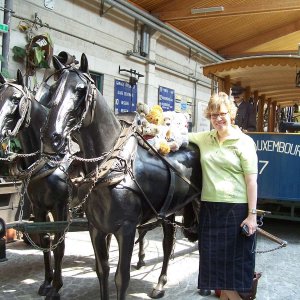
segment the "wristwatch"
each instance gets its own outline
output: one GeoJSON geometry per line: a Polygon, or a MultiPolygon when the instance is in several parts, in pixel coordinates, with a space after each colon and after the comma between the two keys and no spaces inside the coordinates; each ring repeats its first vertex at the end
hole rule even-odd
{"type": "Polygon", "coordinates": [[[253,214],[257,214],[257,209],[253,208],[249,210],[249,213],[253,214]]]}

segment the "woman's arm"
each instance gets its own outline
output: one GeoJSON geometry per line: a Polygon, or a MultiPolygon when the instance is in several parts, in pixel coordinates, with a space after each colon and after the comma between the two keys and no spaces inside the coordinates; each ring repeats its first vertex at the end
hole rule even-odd
{"type": "Polygon", "coordinates": [[[248,208],[249,212],[247,218],[242,222],[241,227],[245,224],[248,226],[250,235],[254,233],[256,231],[257,225],[257,215],[252,213],[251,212],[252,209],[256,209],[257,205],[257,174],[247,174],[246,176],[245,174],[245,179],[247,192],[248,204],[248,208]]]}

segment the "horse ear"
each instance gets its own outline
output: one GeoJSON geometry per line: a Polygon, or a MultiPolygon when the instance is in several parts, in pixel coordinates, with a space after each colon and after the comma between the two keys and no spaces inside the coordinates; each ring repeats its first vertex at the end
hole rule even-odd
{"type": "Polygon", "coordinates": [[[23,76],[20,70],[18,68],[17,73],[17,84],[23,86],[21,87],[25,87],[24,83],[23,76]]]}
{"type": "Polygon", "coordinates": [[[0,84],[4,84],[6,81],[5,77],[0,73],[0,84]]]}
{"type": "Polygon", "coordinates": [[[88,61],[86,55],[83,53],[82,52],[81,61],[80,68],[79,68],[83,73],[87,73],[89,72],[88,67],[88,61]]]}
{"type": "Polygon", "coordinates": [[[63,69],[65,67],[60,61],[57,57],[58,56],[53,55],[52,60],[54,68],[59,71],[63,69]]]}

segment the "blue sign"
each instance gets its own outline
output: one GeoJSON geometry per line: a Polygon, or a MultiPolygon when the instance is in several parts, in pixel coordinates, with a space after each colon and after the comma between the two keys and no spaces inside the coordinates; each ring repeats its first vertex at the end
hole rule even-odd
{"type": "Polygon", "coordinates": [[[124,81],[119,80],[115,80],[114,97],[115,101],[115,105],[114,109],[116,114],[120,113],[136,111],[137,99],[137,87],[135,84],[133,87],[128,83],[124,81]]]}
{"type": "Polygon", "coordinates": [[[175,95],[175,90],[160,86],[159,85],[158,96],[158,104],[162,107],[163,111],[174,111],[175,95]]]}
{"type": "Polygon", "coordinates": [[[259,162],[258,163],[258,198],[261,199],[275,200],[296,201],[300,201],[300,134],[288,134],[284,133],[280,134],[276,133],[249,133],[256,143],[257,153],[259,162]]]}

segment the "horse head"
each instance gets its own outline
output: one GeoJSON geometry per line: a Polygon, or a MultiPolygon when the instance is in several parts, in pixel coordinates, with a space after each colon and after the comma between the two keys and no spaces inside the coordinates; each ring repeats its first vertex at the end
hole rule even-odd
{"type": "Polygon", "coordinates": [[[55,154],[62,153],[67,146],[69,138],[74,131],[82,126],[88,126],[91,122],[93,118],[94,104],[94,98],[93,93],[94,83],[88,72],[88,63],[85,55],[83,54],[79,68],[77,68],[73,65],[66,66],[61,63],[57,57],[53,56],[53,64],[56,69],[59,76],[58,80],[50,87],[51,95],[47,106],[50,108],[46,123],[42,130],[42,136],[43,150],[45,154],[55,154]]]}
{"type": "Polygon", "coordinates": [[[88,71],[88,62],[84,53],[81,57],[80,66],[70,65],[66,66],[61,63],[57,57],[53,57],[53,64],[59,74],[58,79],[55,84],[50,87],[49,112],[46,122],[41,130],[42,137],[43,153],[47,155],[52,155],[66,152],[71,139],[75,139],[82,151],[88,151],[87,157],[99,156],[103,152],[110,150],[118,137],[121,127],[120,123],[116,118],[100,92],[96,87],[88,71]],[[88,132],[93,132],[95,135],[91,136],[88,132]],[[97,140],[94,138],[96,134],[97,140]]]}
{"type": "Polygon", "coordinates": [[[0,85],[1,83],[0,92],[0,141],[7,138],[16,136],[21,128],[28,127],[30,122],[31,106],[31,95],[25,86],[21,72],[18,69],[17,75],[17,79],[12,81],[7,81],[0,73],[0,85]]]}

